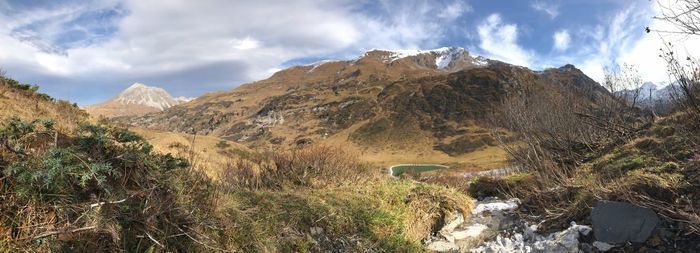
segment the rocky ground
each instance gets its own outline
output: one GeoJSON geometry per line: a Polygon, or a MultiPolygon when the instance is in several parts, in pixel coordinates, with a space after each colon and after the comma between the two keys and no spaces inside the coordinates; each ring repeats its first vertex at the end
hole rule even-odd
{"type": "Polygon", "coordinates": [[[486,198],[478,202],[470,217],[465,218],[456,216],[439,231],[424,242],[430,250],[437,252],[477,252],[481,253],[500,252],[603,252],[612,249],[613,245],[602,242],[595,241],[592,235],[593,229],[589,226],[576,224],[572,222],[570,227],[564,230],[546,235],[538,234],[538,226],[521,220],[517,216],[515,212],[519,204],[519,199],[501,200],[494,198],[486,198]]]}
{"type": "Polygon", "coordinates": [[[443,228],[423,241],[428,249],[435,252],[462,252],[485,253],[508,252],[558,252],[562,253],[595,252],[698,252],[700,248],[700,241],[683,235],[676,234],[672,231],[680,231],[678,227],[683,225],[659,218],[651,210],[621,202],[601,201],[594,209],[592,220],[597,226],[581,225],[572,222],[567,229],[545,235],[538,232],[538,225],[520,219],[516,212],[520,203],[518,199],[501,200],[496,198],[486,198],[478,201],[469,218],[458,215],[450,217],[443,228]]]}

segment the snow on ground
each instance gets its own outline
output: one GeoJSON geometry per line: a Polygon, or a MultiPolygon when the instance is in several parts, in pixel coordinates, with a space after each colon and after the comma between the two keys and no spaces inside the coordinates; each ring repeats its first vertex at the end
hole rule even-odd
{"type": "Polygon", "coordinates": [[[305,65],[306,66],[312,66],[312,68],[306,73],[310,73],[312,72],[317,68],[322,65],[328,63],[336,62],[340,62],[342,60],[338,60],[331,59],[327,60],[323,60],[319,61],[309,64],[305,65]]]}
{"type": "Polygon", "coordinates": [[[472,211],[472,215],[477,215],[481,214],[485,212],[504,211],[511,211],[517,209],[520,202],[520,200],[516,198],[504,201],[496,201],[483,203],[479,203],[472,211]]]}
{"type": "Polygon", "coordinates": [[[584,225],[579,225],[574,222],[565,230],[544,235],[538,233],[538,226],[529,224],[519,219],[514,212],[518,207],[520,201],[516,199],[500,200],[496,198],[488,198],[477,202],[471,216],[464,219],[455,216],[437,235],[430,235],[424,242],[429,250],[436,252],[512,253],[539,253],[550,252],[554,253],[589,252],[596,250],[596,252],[606,252],[615,246],[599,242],[591,242],[592,227],[584,225]],[[483,238],[487,241],[480,242],[483,238]]]}
{"type": "Polygon", "coordinates": [[[443,48],[439,50],[441,51],[435,51],[438,55],[436,58],[436,65],[438,69],[443,69],[447,68],[452,61],[457,57],[465,52],[466,51],[462,48],[443,48]]]}
{"type": "Polygon", "coordinates": [[[475,56],[473,59],[473,64],[475,64],[477,66],[487,66],[488,64],[488,63],[487,59],[481,56],[475,56]]]}
{"type": "Polygon", "coordinates": [[[565,230],[553,233],[547,236],[543,236],[536,233],[537,226],[525,226],[525,231],[522,233],[514,233],[510,236],[506,237],[498,235],[495,240],[486,242],[480,246],[471,250],[471,252],[479,253],[506,252],[520,252],[524,253],[537,252],[548,252],[557,253],[580,252],[579,237],[588,235],[592,230],[589,226],[581,225],[572,222],[570,227],[565,230]]]}

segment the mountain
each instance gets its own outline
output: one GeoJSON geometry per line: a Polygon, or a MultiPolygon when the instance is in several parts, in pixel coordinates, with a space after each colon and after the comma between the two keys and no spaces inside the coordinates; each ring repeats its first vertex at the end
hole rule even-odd
{"type": "Polygon", "coordinates": [[[476,163],[480,166],[500,166],[505,153],[494,147],[496,142],[492,137],[487,117],[499,103],[509,96],[541,88],[557,92],[589,94],[592,98],[605,95],[607,91],[572,65],[536,72],[529,69],[473,55],[463,48],[441,48],[433,50],[371,50],[354,60],[321,62],[302,66],[296,66],[277,72],[267,79],[243,85],[232,90],[208,94],[182,106],[172,107],[161,112],[137,117],[120,118],[119,121],[149,128],[173,131],[214,135],[253,147],[290,147],[316,142],[338,144],[361,151],[365,160],[387,163],[400,162],[452,162],[466,164],[476,163]]]}
{"type": "Polygon", "coordinates": [[[652,109],[657,113],[663,114],[671,111],[672,107],[672,100],[675,86],[672,84],[660,83],[646,82],[636,89],[626,89],[615,93],[615,95],[623,98],[630,103],[635,103],[635,106],[647,109],[652,109]],[[636,96],[636,102],[635,99],[635,94],[636,96]]]}
{"type": "Polygon", "coordinates": [[[97,116],[113,117],[141,115],[153,112],[158,112],[179,104],[191,101],[191,98],[180,97],[176,98],[172,96],[165,90],[161,88],[147,86],[141,83],[135,83],[123,91],[117,96],[109,100],[99,104],[86,106],[85,110],[91,114],[97,116]]]}

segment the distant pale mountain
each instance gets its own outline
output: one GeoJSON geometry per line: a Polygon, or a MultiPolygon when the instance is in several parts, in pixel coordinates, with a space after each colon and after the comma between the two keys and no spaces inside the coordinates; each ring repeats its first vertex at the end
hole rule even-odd
{"type": "Polygon", "coordinates": [[[628,89],[616,92],[616,95],[624,98],[630,103],[636,103],[636,106],[647,109],[653,109],[658,113],[665,113],[671,108],[671,104],[674,85],[669,85],[666,83],[661,83],[645,82],[637,89],[628,89]],[[636,102],[635,99],[635,94],[637,94],[636,102]]]}
{"type": "Polygon", "coordinates": [[[97,116],[113,117],[126,116],[137,116],[152,112],[158,112],[179,104],[191,101],[194,98],[178,97],[173,97],[164,89],[157,87],[152,87],[139,83],[135,83],[123,91],[117,96],[102,103],[88,106],[84,109],[91,114],[97,116]]]}

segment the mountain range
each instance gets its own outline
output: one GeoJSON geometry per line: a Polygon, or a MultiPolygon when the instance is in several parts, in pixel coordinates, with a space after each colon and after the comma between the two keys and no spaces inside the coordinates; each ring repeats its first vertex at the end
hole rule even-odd
{"type": "Polygon", "coordinates": [[[530,90],[547,89],[556,92],[584,94],[589,99],[607,95],[608,91],[572,65],[538,71],[474,55],[462,48],[453,47],[430,50],[371,50],[352,60],[319,62],[314,64],[295,66],[277,72],[267,79],[245,84],[231,90],[206,94],[188,103],[143,115],[115,118],[120,122],[153,129],[211,135],[238,142],[253,148],[266,147],[292,147],[317,142],[336,144],[360,151],[366,160],[387,163],[421,161],[445,161],[457,163],[479,163],[478,166],[502,166],[503,151],[495,147],[487,117],[498,104],[509,96],[526,93],[530,90]]]}
{"type": "Polygon", "coordinates": [[[639,88],[633,89],[626,89],[621,91],[615,92],[615,95],[623,98],[635,106],[647,109],[652,109],[657,113],[666,113],[670,111],[672,107],[672,102],[675,86],[672,84],[662,83],[644,82],[639,88]]]}

